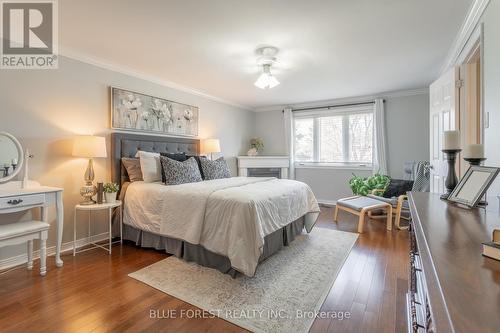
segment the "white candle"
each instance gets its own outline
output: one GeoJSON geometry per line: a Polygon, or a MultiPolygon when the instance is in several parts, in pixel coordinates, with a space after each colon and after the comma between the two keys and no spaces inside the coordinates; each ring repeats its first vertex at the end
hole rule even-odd
{"type": "Polygon", "coordinates": [[[480,144],[471,144],[467,146],[466,146],[463,152],[464,159],[465,158],[484,158],[484,145],[480,144]]]}
{"type": "Polygon", "coordinates": [[[445,131],[443,134],[443,150],[456,150],[460,149],[460,135],[459,131],[455,130],[453,131],[445,131]]]}
{"type": "Polygon", "coordinates": [[[17,165],[18,163],[18,162],[17,158],[13,158],[11,161],[12,166],[13,165],[17,165]]]}

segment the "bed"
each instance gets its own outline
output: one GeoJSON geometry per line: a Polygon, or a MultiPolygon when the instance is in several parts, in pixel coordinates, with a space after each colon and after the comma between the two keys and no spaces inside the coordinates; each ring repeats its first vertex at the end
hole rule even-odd
{"type": "Polygon", "coordinates": [[[136,245],[162,250],[188,261],[193,261],[204,266],[215,268],[222,272],[235,276],[241,273],[248,276],[253,276],[259,263],[289,244],[304,229],[310,233],[319,214],[319,207],[313,193],[306,184],[296,181],[272,178],[236,177],[170,186],[161,183],[129,182],[126,171],[121,162],[121,157],[134,157],[138,150],[154,152],[184,152],[189,155],[197,155],[199,151],[199,139],[162,137],[121,133],[112,133],[112,179],[121,185],[120,198],[124,201],[123,210],[124,238],[133,241],[136,245]]]}

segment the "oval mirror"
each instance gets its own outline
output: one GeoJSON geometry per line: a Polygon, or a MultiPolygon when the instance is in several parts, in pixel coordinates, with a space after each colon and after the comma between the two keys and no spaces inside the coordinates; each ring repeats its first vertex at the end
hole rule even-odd
{"type": "Polygon", "coordinates": [[[4,132],[0,132],[0,183],[8,182],[14,178],[18,175],[22,167],[24,158],[23,151],[22,147],[18,140],[12,135],[8,133],[4,132]]]}

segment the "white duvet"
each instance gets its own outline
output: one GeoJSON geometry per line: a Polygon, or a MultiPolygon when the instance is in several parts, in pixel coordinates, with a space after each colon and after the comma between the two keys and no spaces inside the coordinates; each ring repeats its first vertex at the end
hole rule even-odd
{"type": "Polygon", "coordinates": [[[129,185],[125,196],[124,223],[154,233],[186,241],[193,244],[199,244],[208,250],[228,257],[233,268],[248,276],[253,276],[263,249],[264,237],[279,229],[302,216],[306,215],[306,228],[310,231],[319,213],[319,207],[315,197],[308,185],[298,181],[272,178],[234,177],[230,178],[169,186],[158,183],[135,182],[129,185]]]}

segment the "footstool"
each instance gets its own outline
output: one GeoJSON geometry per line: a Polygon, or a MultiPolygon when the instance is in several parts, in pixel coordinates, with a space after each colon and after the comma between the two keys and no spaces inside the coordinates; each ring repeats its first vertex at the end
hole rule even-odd
{"type": "Polygon", "coordinates": [[[339,210],[343,210],[355,215],[359,216],[358,225],[358,233],[362,233],[364,224],[365,217],[367,213],[373,210],[385,209],[387,217],[387,230],[392,230],[392,205],[388,203],[364,196],[355,196],[338,200],[336,206],[334,216],[334,221],[337,222],[338,212],[339,210]]]}

